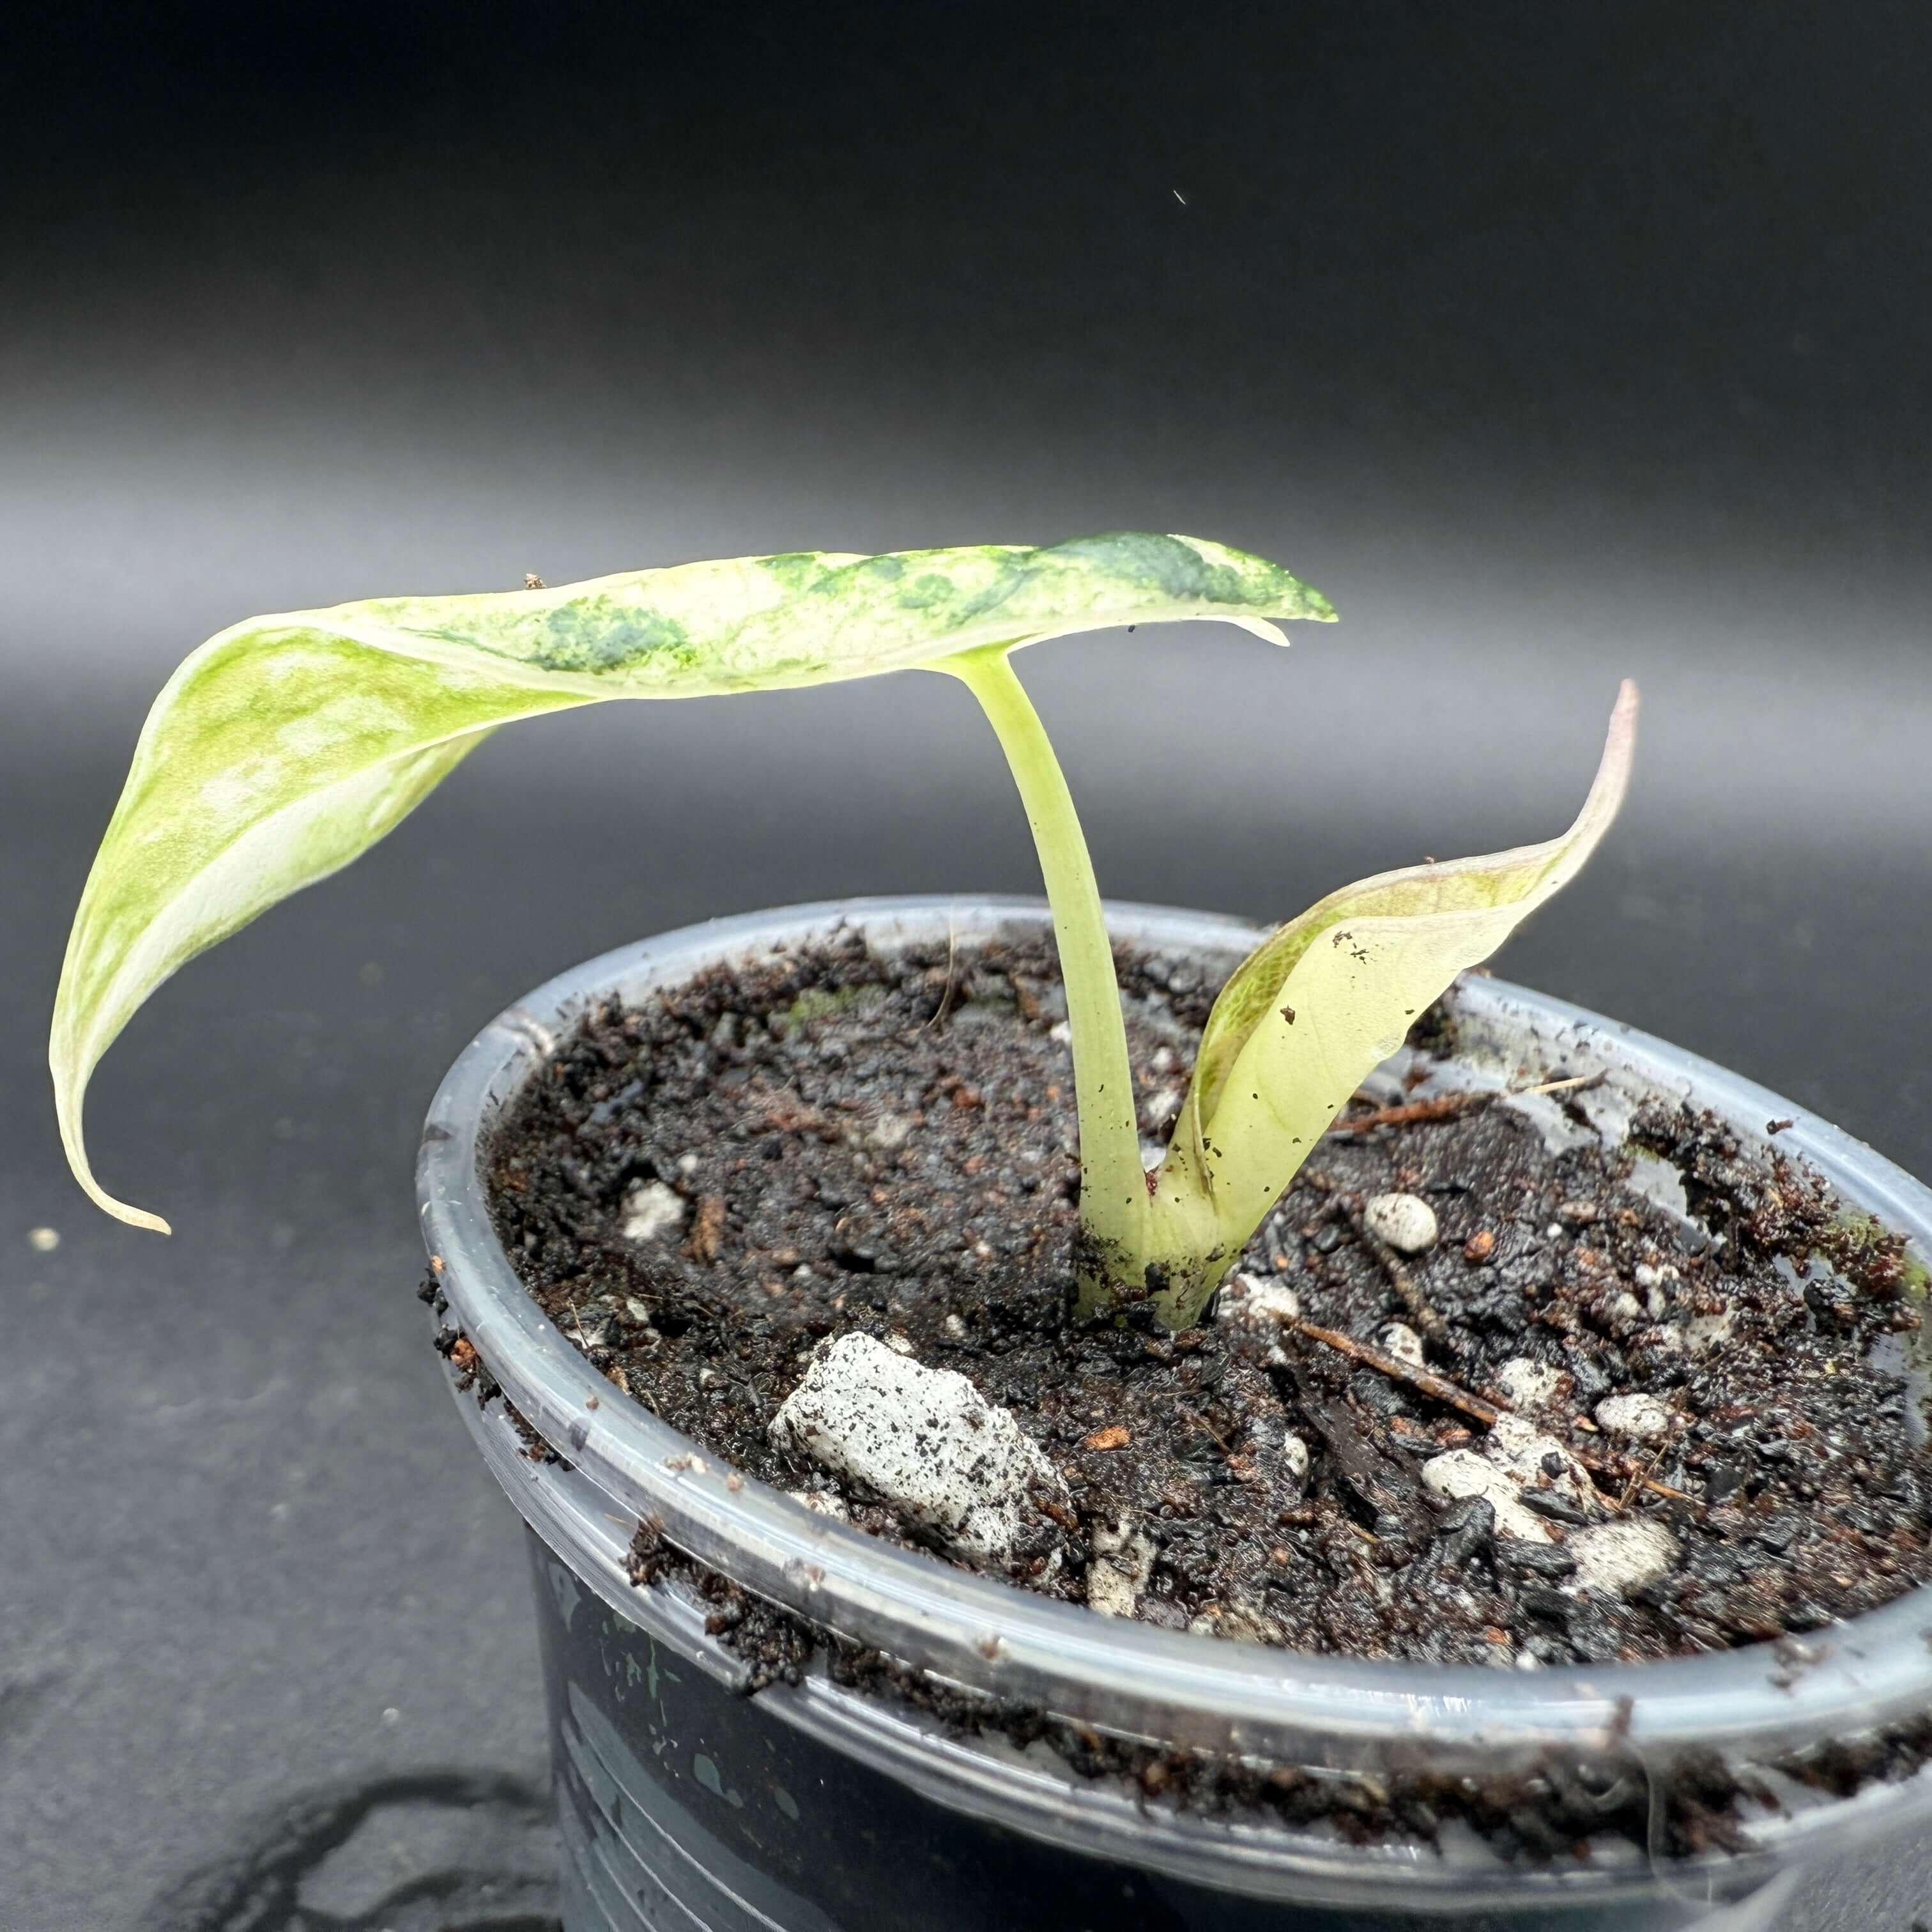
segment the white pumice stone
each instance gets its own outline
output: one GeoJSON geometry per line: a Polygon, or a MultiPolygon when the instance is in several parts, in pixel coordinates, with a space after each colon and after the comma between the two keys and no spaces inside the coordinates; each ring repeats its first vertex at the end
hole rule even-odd
{"type": "Polygon", "coordinates": [[[662,1240],[682,1226],[688,1211],[686,1202],[666,1184],[658,1180],[635,1184],[623,1198],[622,1232],[626,1238],[638,1243],[662,1240]]]}
{"type": "Polygon", "coordinates": [[[1504,1414],[1490,1430],[1484,1446],[1484,1456],[1520,1488],[1546,1488],[1562,1499],[1591,1514],[1600,1514],[1604,1507],[1586,1468],[1558,1440],[1520,1417],[1504,1414]],[[1549,1465],[1551,1457],[1556,1458],[1558,1472],[1552,1476],[1549,1465]]]}
{"type": "Polygon", "coordinates": [[[699,1157],[694,1153],[688,1152],[678,1156],[675,1164],[678,1172],[682,1175],[688,1177],[694,1173],[699,1164],[699,1157]]]}
{"type": "Polygon", "coordinates": [[[1130,1517],[1123,1516],[1115,1524],[1096,1528],[1091,1539],[1095,1556],[1087,1570],[1088,1606],[1103,1616],[1132,1617],[1139,1597],[1150,1576],[1156,1551],[1153,1539],[1130,1517]]]}
{"type": "Polygon", "coordinates": [[[1599,1426],[1609,1433],[1636,1439],[1650,1439],[1667,1434],[1671,1425],[1671,1411],[1656,1396],[1645,1394],[1631,1394],[1607,1398],[1598,1404],[1594,1413],[1599,1426]]]}
{"type": "Polygon", "coordinates": [[[1485,1457],[1467,1449],[1456,1449],[1436,1456],[1424,1464],[1420,1473],[1424,1486],[1436,1494],[1452,1502],[1475,1496],[1487,1498],[1495,1510],[1498,1534],[1529,1542],[1549,1544],[1556,1540],[1550,1525],[1520,1502],[1520,1486],[1485,1457]]]}
{"type": "Polygon", "coordinates": [[[845,1522],[850,1520],[850,1508],[836,1492],[821,1489],[788,1491],[791,1498],[814,1513],[845,1522]]]}
{"type": "Polygon", "coordinates": [[[1496,1387],[1508,1401],[1519,1408],[1533,1409],[1546,1407],[1552,1401],[1563,1379],[1563,1370],[1522,1356],[1507,1360],[1496,1372],[1496,1387]]]}
{"type": "Polygon", "coordinates": [[[1379,1338],[1381,1346],[1387,1354],[1417,1367],[1422,1365],[1424,1359],[1422,1340],[1414,1329],[1400,1322],[1390,1322],[1382,1330],[1379,1338]]]}
{"type": "Polygon", "coordinates": [[[909,1337],[902,1333],[890,1333],[884,1339],[884,1346],[902,1357],[913,1357],[916,1352],[914,1343],[909,1337]]]}
{"type": "Polygon", "coordinates": [[[1298,1482],[1306,1478],[1310,1463],[1310,1450],[1305,1438],[1291,1432],[1284,1435],[1281,1446],[1282,1462],[1298,1482]]]}
{"type": "Polygon", "coordinates": [[[1736,1331],[1735,1313],[1728,1309],[1718,1314],[1694,1316],[1684,1324],[1685,1344],[1694,1354],[1712,1353],[1730,1341],[1736,1331]]]}
{"type": "Polygon", "coordinates": [[[944,1326],[945,1332],[950,1339],[957,1342],[964,1340],[967,1334],[966,1325],[962,1318],[956,1312],[950,1312],[944,1318],[944,1326]]]}
{"type": "Polygon", "coordinates": [[[1216,1604],[1192,1619],[1187,1627],[1190,1634],[1256,1644],[1280,1641],[1281,1632],[1263,1610],[1252,1604],[1216,1604]]]}
{"type": "Polygon", "coordinates": [[[1248,1322],[1277,1323],[1292,1322],[1300,1318],[1300,1307],[1298,1293],[1284,1281],[1244,1271],[1231,1276],[1221,1302],[1222,1318],[1248,1322]]]}
{"type": "Polygon", "coordinates": [[[1030,1498],[1038,1490],[1065,1508],[1071,1501],[1058,1471],[1006,1408],[988,1402],[966,1377],[951,1370],[929,1369],[862,1334],[847,1333],[816,1352],[804,1378],[774,1416],[768,1433],[777,1448],[809,1456],[824,1467],[860,1482],[939,1535],[958,1555],[976,1563],[1002,1567],[1012,1560],[1024,1533],[1034,1543],[1050,1526],[1030,1498]]]}
{"type": "Polygon", "coordinates": [[[1385,1192],[1370,1196],[1363,1207],[1364,1222],[1370,1234],[1392,1249],[1406,1255],[1420,1254],[1434,1246],[1438,1238],[1438,1224],[1432,1207],[1422,1197],[1407,1192],[1385,1192]]]}
{"type": "Polygon", "coordinates": [[[1666,1527],[1652,1520],[1628,1516],[1571,1533],[1564,1547],[1578,1564],[1573,1584],[1610,1594],[1625,1596],[1666,1574],[1678,1552],[1677,1540],[1666,1527]]]}

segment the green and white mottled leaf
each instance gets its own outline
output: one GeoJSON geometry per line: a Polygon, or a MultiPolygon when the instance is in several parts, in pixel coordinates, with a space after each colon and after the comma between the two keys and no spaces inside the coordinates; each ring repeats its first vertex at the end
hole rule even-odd
{"type": "Polygon", "coordinates": [[[1268,619],[1332,616],[1321,596],[1274,564],[1204,540],[1126,532],[1040,548],[990,545],[865,556],[807,553],[695,563],[557,587],[483,595],[384,598],[254,620],[222,632],[186,660],[156,700],[78,909],[57,998],[50,1052],[62,1132],[76,1178],[99,1205],[134,1224],[165,1230],[164,1222],[108,1196],[92,1176],[82,1136],[82,1096],[94,1066],[142,1001],[178,968],[290,894],[346,864],[392,828],[491,730],[519,718],[609,699],[679,698],[810,685],[940,662],[953,655],[1116,626],[1199,617],[1224,618],[1280,640],[1268,619]]]}
{"type": "Polygon", "coordinates": [[[1220,1266],[1239,1252],[1335,1116],[1371,1070],[1400,1045],[1412,1021],[1465,970],[1489,957],[1526,916],[1574,878],[1608,829],[1623,801],[1634,748],[1638,704],[1635,686],[1626,682],[1619,692],[1598,775],[1577,820],[1562,837],[1538,845],[1387,873],[1342,889],[1276,931],[1232,976],[1212,1010],[1160,1183],[1160,1198],[1177,1205],[1204,1194],[1214,1204],[1220,1266]]]}

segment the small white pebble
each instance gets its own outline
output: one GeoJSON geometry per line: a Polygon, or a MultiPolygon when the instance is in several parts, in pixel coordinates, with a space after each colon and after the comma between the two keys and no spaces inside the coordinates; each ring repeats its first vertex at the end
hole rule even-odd
{"type": "Polygon", "coordinates": [[[1676,1557],[1678,1545],[1670,1531],[1652,1520],[1627,1516],[1570,1534],[1564,1547],[1578,1564],[1574,1584],[1610,1594],[1626,1595],[1666,1574],[1676,1557]]]}
{"type": "Polygon", "coordinates": [[[51,1253],[60,1246],[61,1237],[57,1230],[50,1226],[34,1227],[28,1234],[28,1244],[34,1251],[41,1253],[51,1253]]]}
{"type": "Polygon", "coordinates": [[[1062,1045],[1071,1045],[1071,1032],[1069,1023],[1064,1020],[1054,1023],[1048,1030],[1048,1038],[1062,1045]]]}
{"type": "Polygon", "coordinates": [[[1510,1359],[1496,1372],[1497,1388],[1509,1402],[1518,1407],[1534,1409],[1547,1406],[1554,1398],[1563,1378],[1564,1371],[1522,1356],[1510,1359]]]}
{"type": "Polygon", "coordinates": [[[1684,1324],[1684,1340],[1692,1352],[1700,1354],[1712,1352],[1731,1340],[1736,1329],[1735,1313],[1728,1309],[1718,1314],[1694,1316],[1684,1324]]]}
{"type": "Polygon", "coordinates": [[[1666,1277],[1665,1270],[1660,1266],[1646,1262],[1639,1262],[1634,1269],[1634,1277],[1637,1287],[1647,1292],[1660,1288],[1666,1277]]]}
{"type": "Polygon", "coordinates": [[[875,1118],[863,1135],[863,1144],[880,1151],[893,1151],[904,1145],[913,1133],[914,1124],[909,1116],[885,1111],[875,1118]]]}
{"type": "Polygon", "coordinates": [[[1216,1604],[1191,1620],[1187,1628],[1190,1634],[1226,1640],[1258,1643],[1267,1642],[1279,1634],[1261,1614],[1238,1605],[1216,1604]]]}
{"type": "Polygon", "coordinates": [[[814,1513],[845,1522],[850,1520],[850,1510],[842,1498],[834,1492],[821,1489],[811,1489],[787,1492],[791,1498],[814,1513]]]}
{"type": "Polygon", "coordinates": [[[1393,1322],[1383,1328],[1379,1337],[1381,1346],[1388,1354],[1414,1366],[1420,1366],[1424,1359],[1422,1340],[1414,1330],[1406,1324],[1393,1322]]]}
{"type": "Polygon", "coordinates": [[[1553,1240],[1562,1237],[1565,1231],[1560,1222],[1553,1222],[1548,1225],[1544,1232],[1546,1238],[1553,1240]]]}
{"type": "Polygon", "coordinates": [[[902,1357],[911,1357],[916,1353],[914,1346],[909,1336],[902,1333],[896,1332],[888,1334],[884,1340],[886,1347],[902,1357]]]}
{"type": "Polygon", "coordinates": [[[1548,1544],[1556,1540],[1550,1525],[1520,1502],[1520,1486],[1496,1465],[1471,1450],[1457,1449],[1435,1456],[1424,1464],[1420,1473],[1424,1486],[1434,1493],[1454,1502],[1475,1496],[1486,1497],[1495,1508],[1498,1533],[1528,1542],[1548,1544]]]}
{"type": "Polygon", "coordinates": [[[625,1307],[632,1319],[648,1327],[652,1322],[652,1310],[645,1302],[634,1297],[626,1297],[625,1307]]]}
{"type": "Polygon", "coordinates": [[[1249,1322],[1286,1322],[1298,1319],[1300,1312],[1298,1295],[1284,1282],[1241,1270],[1231,1277],[1223,1297],[1222,1312],[1226,1318],[1249,1322]]]}
{"type": "Polygon", "coordinates": [[[667,1183],[655,1180],[637,1184],[626,1196],[622,1206],[622,1232],[626,1239],[640,1242],[660,1239],[682,1226],[688,1210],[686,1202],[667,1183]]]}
{"type": "Polygon", "coordinates": [[[1151,1574],[1156,1550],[1153,1540],[1128,1516],[1122,1516],[1112,1526],[1103,1525],[1094,1529],[1091,1541],[1095,1556],[1086,1573],[1088,1607],[1103,1616],[1130,1618],[1151,1574]]]}
{"type": "Polygon", "coordinates": [[[1526,1672],[1538,1670],[1544,1667],[1541,1660],[1532,1653],[1526,1650],[1517,1654],[1515,1660],[1515,1669],[1526,1672]]]}
{"type": "Polygon", "coordinates": [[[694,1173],[699,1164],[698,1156],[694,1153],[688,1152],[679,1156],[675,1164],[676,1170],[680,1175],[688,1177],[694,1173]]]}
{"type": "Polygon", "coordinates": [[[1179,1112],[1182,1097],[1179,1089],[1169,1088],[1156,1092],[1142,1104],[1142,1130],[1152,1133],[1164,1130],[1174,1119],[1179,1112]]]}
{"type": "Polygon", "coordinates": [[[1150,1066],[1155,1072],[1164,1074],[1172,1070],[1178,1064],[1178,1056],[1172,1048],[1164,1044],[1156,1048],[1150,1058],[1150,1066]]]}
{"type": "Polygon", "coordinates": [[[1650,1439],[1669,1433],[1672,1416],[1666,1406],[1654,1396],[1645,1394],[1631,1394],[1607,1398],[1598,1405],[1594,1412],[1596,1421],[1607,1432],[1636,1439],[1650,1439]]]}
{"type": "Polygon", "coordinates": [[[956,1312],[947,1314],[944,1318],[944,1327],[947,1336],[955,1340],[963,1340],[967,1334],[966,1325],[962,1318],[956,1312]]]}
{"type": "Polygon", "coordinates": [[[1520,1487],[1543,1487],[1546,1478],[1553,1493],[1590,1514],[1600,1514],[1604,1505],[1586,1468],[1557,1439],[1519,1416],[1502,1415],[1489,1431],[1484,1445],[1484,1455],[1520,1487]],[[1556,1457],[1561,1472],[1552,1478],[1549,1475],[1547,1458],[1556,1457]]]}
{"type": "Polygon", "coordinates": [[[1609,1300],[1605,1308],[1606,1316],[1613,1326],[1633,1324],[1642,1319],[1646,1311],[1634,1295],[1628,1291],[1622,1291],[1609,1300]]]}
{"type": "Polygon", "coordinates": [[[1406,1192],[1388,1192],[1370,1196],[1364,1204],[1364,1223],[1372,1235],[1397,1252],[1408,1255],[1420,1254],[1434,1246],[1438,1238],[1438,1224],[1432,1207],[1420,1196],[1406,1192]]]}
{"type": "Polygon", "coordinates": [[[1291,1432],[1284,1435],[1281,1445],[1281,1454],[1283,1463],[1298,1481],[1305,1479],[1310,1466],[1310,1456],[1307,1444],[1301,1436],[1291,1432]]]}
{"type": "Polygon", "coordinates": [[[400,1724],[401,1715],[400,1710],[397,1707],[391,1706],[384,1708],[381,1713],[381,1721],[386,1726],[394,1726],[400,1724]]]}

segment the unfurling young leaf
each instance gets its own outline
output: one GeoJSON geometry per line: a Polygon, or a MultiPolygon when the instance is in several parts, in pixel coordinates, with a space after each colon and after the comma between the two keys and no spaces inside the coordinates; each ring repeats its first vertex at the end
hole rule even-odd
{"type": "MultiPolygon", "coordinates": [[[[380,599],[251,620],[214,638],[182,665],[156,700],[76,914],[57,998],[50,1052],[62,1134],[76,1177],[99,1205],[136,1225],[166,1230],[160,1219],[112,1199],[93,1180],[82,1139],[82,1096],[94,1066],[142,1001],[181,964],[290,894],[345,865],[392,828],[490,730],[515,718],[611,698],[676,698],[800,686],[915,667],[941,668],[961,653],[984,660],[1048,637],[1140,622],[1218,616],[1276,637],[1268,617],[1328,615],[1321,598],[1274,565],[1208,542],[1124,533],[1040,548],[980,546],[864,556],[807,553],[706,562],[497,594],[380,599]]],[[[1109,1050],[1090,1023],[1076,1035],[1076,1073],[1109,1050]]]]}
{"type": "Polygon", "coordinates": [[[1360,1082],[1401,1043],[1412,1021],[1464,970],[1486,959],[1528,915],[1574,878],[1610,826],[1624,796],[1634,747],[1639,700],[1628,681],[1620,689],[1597,776],[1577,819],[1564,836],[1542,844],[1384,874],[1337,891],[1278,930],[1238,969],[1220,993],[1205,1028],[1192,1077],[1160,1174],[1149,1246],[1162,1269],[1156,1312],[1177,1328],[1190,1322],[1360,1082]],[[1213,1240],[1203,1242],[1204,1208],[1211,1216],[1213,1240]],[[1170,1219],[1183,1234],[1164,1238],[1160,1224],[1170,1219]]]}

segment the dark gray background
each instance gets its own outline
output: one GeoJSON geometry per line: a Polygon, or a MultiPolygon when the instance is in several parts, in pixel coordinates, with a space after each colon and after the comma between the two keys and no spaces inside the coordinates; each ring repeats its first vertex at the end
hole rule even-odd
{"type": "MultiPolygon", "coordinates": [[[[107,1184],[174,1219],[166,1243],[94,1216],[64,1174],[40,1058],[64,928],[148,700],[191,646],[238,616],[400,590],[475,589],[766,548],[888,547],[1142,526],[1220,536],[1288,562],[1336,598],[1343,626],[1301,629],[1288,657],[1210,627],[1052,644],[1022,662],[1060,741],[1109,891],[1279,917],[1361,872],[1553,832],[1581,796],[1618,675],[1641,679],[1648,712],[1633,802],[1586,878],[1510,949],[1502,969],[1740,1066],[1924,1172],[1932,1163],[1922,997],[1928,916],[1928,245],[1930,17],[1921,6],[1353,4],[1328,6],[772,8],[66,8],[13,43],[0,134],[0,1076],[8,1100],[0,1187],[0,1926],[11,1932],[239,1925],[218,1905],[155,1902],[306,1792],[429,1766],[542,1778],[540,1711],[517,1528],[448,1414],[419,1307],[410,1169],[417,1120],[443,1066],[493,1011],[565,964],[652,929],[715,914],[852,891],[1032,887],[1031,854],[991,738],[955,688],[919,676],[726,704],[617,706],[523,727],[479,754],[385,847],[189,969],[140,1016],[96,1082],[92,1138],[107,1184]]],[[[339,1857],[310,1899],[348,1912],[464,1848],[450,1825],[403,1807],[339,1857]]],[[[1922,1849],[1814,1884],[1784,1924],[1902,1931],[1932,1892],[1922,1849]]],[[[491,1848],[526,1874],[542,1845],[491,1848]]]]}

